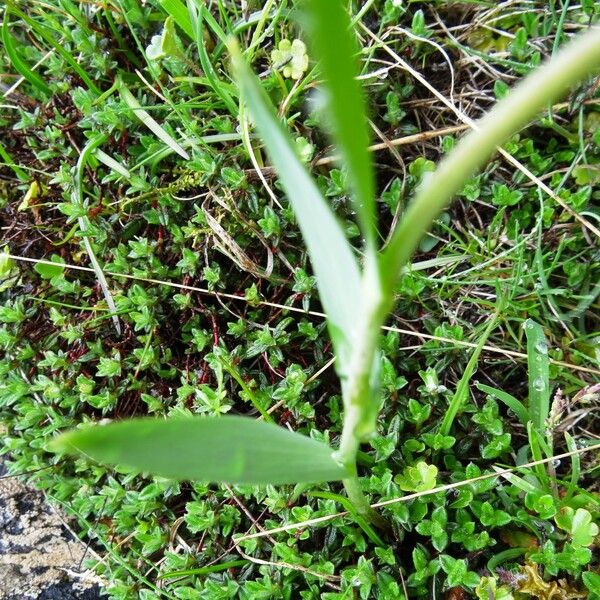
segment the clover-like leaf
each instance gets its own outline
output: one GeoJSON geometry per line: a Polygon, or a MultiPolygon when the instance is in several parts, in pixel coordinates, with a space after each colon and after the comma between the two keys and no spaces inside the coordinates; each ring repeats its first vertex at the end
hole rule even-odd
{"type": "Polygon", "coordinates": [[[447,576],[446,583],[447,587],[452,587],[463,586],[469,588],[473,588],[480,582],[480,577],[474,572],[468,570],[466,561],[463,559],[456,559],[448,555],[443,554],[439,558],[441,566],[447,576]]]}
{"type": "Polygon", "coordinates": [[[419,492],[429,490],[435,488],[438,469],[433,465],[428,465],[424,461],[420,461],[416,465],[405,468],[401,475],[396,476],[395,480],[399,485],[402,490],[412,492],[419,492]]]}
{"type": "Polygon", "coordinates": [[[305,44],[299,39],[294,39],[292,43],[289,39],[284,39],[279,42],[278,47],[271,52],[271,60],[273,65],[273,69],[281,71],[284,77],[296,80],[300,79],[308,67],[308,57],[305,44]]]}
{"type": "Polygon", "coordinates": [[[541,492],[528,492],[525,496],[525,504],[527,508],[538,513],[542,519],[550,519],[557,513],[554,498],[551,494],[544,494],[541,492]]]}
{"type": "Polygon", "coordinates": [[[430,520],[422,520],[417,524],[416,529],[419,534],[429,536],[432,540],[432,544],[436,550],[441,551],[448,545],[447,522],[447,514],[445,508],[439,507],[433,511],[433,512],[430,520]]]}
{"type": "Polygon", "coordinates": [[[590,512],[582,508],[575,510],[570,507],[563,507],[555,517],[555,521],[558,527],[566,531],[570,534],[573,545],[586,547],[591,545],[594,539],[599,534],[599,529],[597,525],[592,522],[592,516],[590,512]]]}
{"type": "Polygon", "coordinates": [[[481,505],[479,517],[481,523],[487,527],[499,527],[505,525],[511,521],[511,516],[506,512],[495,508],[487,501],[481,505]]]}

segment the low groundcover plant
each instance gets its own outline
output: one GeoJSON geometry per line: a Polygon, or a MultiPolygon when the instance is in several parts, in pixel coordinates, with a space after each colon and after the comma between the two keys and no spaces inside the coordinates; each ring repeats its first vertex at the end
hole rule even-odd
{"type": "Polygon", "coordinates": [[[577,38],[520,83],[466,135],[424,181],[383,249],[378,248],[374,168],[368,148],[369,135],[363,95],[358,80],[357,47],[348,15],[341,1],[310,0],[307,4],[307,25],[315,56],[319,57],[328,106],[327,116],[331,132],[341,154],[364,243],[359,261],[330,207],[298,156],[295,143],[279,120],[257,77],[252,73],[235,42],[230,43],[233,68],[244,102],[263,140],[296,215],[312,263],[336,358],[345,411],[342,435],[337,450],[325,444],[267,422],[239,416],[173,418],[165,420],[145,418],[82,428],[59,436],[51,445],[56,452],[78,452],[104,463],[121,464],[169,478],[247,484],[290,484],[342,480],[355,511],[366,520],[385,526],[380,516],[371,509],[361,489],[356,464],[360,444],[374,434],[379,406],[379,331],[393,307],[395,287],[404,267],[431,224],[473,173],[487,162],[498,146],[534,118],[537,112],[600,66],[600,29],[595,28],[577,38]]]}

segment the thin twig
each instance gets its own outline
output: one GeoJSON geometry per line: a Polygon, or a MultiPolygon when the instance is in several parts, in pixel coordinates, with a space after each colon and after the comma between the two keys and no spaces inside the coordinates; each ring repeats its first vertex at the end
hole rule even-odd
{"type": "MultiPolygon", "coordinates": [[[[410,494],[400,497],[371,504],[371,508],[375,509],[415,499],[420,497],[427,496],[465,486],[475,482],[497,477],[523,469],[532,467],[576,455],[595,450],[600,450],[600,443],[596,445],[579,449],[569,452],[517,466],[508,468],[499,468],[493,473],[488,473],[474,478],[440,486],[433,489],[410,494]]],[[[336,513],[319,517],[296,523],[287,524],[283,526],[246,535],[236,538],[236,542],[267,536],[282,532],[300,529],[327,522],[350,514],[347,510],[336,513]]]]}
{"type": "MultiPolygon", "coordinates": [[[[136,281],[166,286],[186,291],[191,291],[211,296],[225,298],[238,301],[249,302],[245,296],[222,292],[216,292],[203,288],[150,278],[146,278],[128,274],[104,271],[105,275],[136,281]]],[[[476,343],[423,333],[391,326],[383,326],[381,330],[394,332],[427,340],[431,340],[467,348],[477,348],[476,343]]],[[[257,301],[259,305],[321,318],[327,318],[324,313],[295,307],[267,301],[257,301]]],[[[549,359],[551,364],[577,371],[596,375],[600,375],[600,370],[595,368],[572,364],[567,362],[549,359]]],[[[509,350],[486,344],[483,349],[490,352],[521,359],[527,359],[527,353],[509,350]]],[[[5,254],[11,259],[26,262],[56,266],[57,263],[42,259],[36,259],[9,254],[5,254]]],[[[81,271],[95,273],[92,268],[66,263],[60,263],[60,267],[81,271]]]]}

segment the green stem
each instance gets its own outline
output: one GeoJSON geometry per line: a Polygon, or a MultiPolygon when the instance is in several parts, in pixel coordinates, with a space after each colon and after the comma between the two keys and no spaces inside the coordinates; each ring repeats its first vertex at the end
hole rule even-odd
{"type": "Polygon", "coordinates": [[[344,420],[340,444],[337,454],[338,459],[352,476],[343,481],[347,494],[357,513],[370,522],[385,529],[389,528],[387,522],[375,511],[370,506],[360,486],[357,473],[356,460],[361,441],[374,432],[377,413],[378,403],[372,375],[377,356],[380,332],[390,304],[381,293],[381,279],[375,256],[369,254],[372,258],[367,260],[362,280],[363,297],[366,314],[358,325],[354,337],[355,345],[346,378],[342,380],[342,390],[344,402],[344,420]]]}
{"type": "Polygon", "coordinates": [[[382,256],[381,270],[384,277],[384,291],[391,294],[402,268],[408,261],[425,231],[475,171],[481,168],[500,145],[537,115],[549,102],[553,102],[572,86],[584,79],[600,65],[600,29],[595,28],[582,35],[543,66],[524,79],[489,113],[478,122],[475,130],[463,138],[418,191],[400,224],[393,233],[389,244],[382,256]]]}
{"type": "Polygon", "coordinates": [[[349,498],[358,513],[372,523],[385,526],[381,517],[370,506],[360,487],[356,466],[356,459],[361,441],[374,431],[378,404],[371,374],[376,364],[380,328],[393,305],[395,284],[401,273],[401,269],[408,261],[423,235],[436,217],[474,172],[485,164],[499,145],[525,125],[548,103],[554,100],[600,65],[600,30],[596,29],[582,36],[547,64],[528,77],[475,126],[474,131],[462,139],[418,192],[400,224],[393,233],[387,249],[382,253],[379,266],[368,251],[362,282],[362,303],[364,314],[353,335],[353,353],[347,372],[341,375],[345,412],[344,423],[337,457],[351,475],[343,482],[349,498]]]}

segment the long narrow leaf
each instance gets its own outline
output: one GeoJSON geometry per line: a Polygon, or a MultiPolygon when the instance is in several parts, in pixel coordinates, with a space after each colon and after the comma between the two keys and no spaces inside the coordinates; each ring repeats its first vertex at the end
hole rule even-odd
{"type": "Polygon", "coordinates": [[[468,397],[470,381],[477,367],[479,357],[491,333],[496,326],[497,318],[497,314],[494,314],[480,338],[476,347],[473,351],[462,376],[457,386],[454,394],[440,426],[440,434],[446,436],[450,433],[454,419],[464,405],[468,397]]]}
{"type": "Polygon", "coordinates": [[[231,52],[236,76],[246,103],[259,131],[297,217],[300,228],[308,249],[320,293],[320,298],[325,310],[332,339],[340,360],[336,367],[339,372],[346,372],[353,345],[353,332],[361,316],[361,292],[359,268],[350,246],[335,216],[297,155],[290,137],[278,119],[270,102],[256,77],[245,63],[237,47],[231,46],[231,52]]]}
{"type": "Polygon", "coordinates": [[[523,403],[509,393],[503,391],[484,384],[479,383],[475,386],[480,390],[503,402],[517,417],[524,427],[526,427],[530,419],[529,414],[523,403]]]}
{"type": "Polygon", "coordinates": [[[199,57],[201,65],[207,80],[214,91],[221,99],[232,115],[237,116],[238,112],[238,106],[229,93],[227,88],[227,84],[223,85],[218,76],[211,62],[210,57],[206,49],[203,32],[204,28],[204,19],[202,10],[198,10],[193,0],[187,0],[187,5],[193,33],[193,38],[196,42],[199,57]]]}
{"type": "MultiPolygon", "coordinates": [[[[106,140],[106,135],[101,134],[89,140],[83,149],[78,160],[76,167],[73,190],[73,197],[74,203],[80,206],[86,206],[83,189],[83,174],[89,158],[100,145],[106,140]]],[[[113,298],[108,286],[104,273],[91,244],[89,237],[83,236],[83,244],[99,284],[108,307],[111,313],[114,326],[120,336],[122,332],[119,319],[117,315],[117,309],[113,298]]],[[[90,222],[88,216],[82,216],[77,219],[79,227],[84,233],[90,226],[90,222]]]]}
{"type": "Polygon", "coordinates": [[[195,480],[247,484],[275,484],[308,483],[343,479],[348,473],[332,458],[333,450],[324,444],[275,425],[239,416],[227,416],[216,418],[190,417],[161,420],[144,418],[88,427],[64,434],[52,442],[51,449],[61,452],[79,452],[99,462],[125,466],[178,480],[195,480]]]}
{"type": "Polygon", "coordinates": [[[528,372],[529,392],[529,411],[533,424],[539,433],[544,434],[546,426],[545,424],[549,414],[550,400],[548,345],[541,326],[529,318],[523,325],[527,339],[528,372]]]}
{"type": "Polygon", "coordinates": [[[179,0],[158,0],[154,3],[157,4],[170,16],[171,16],[180,29],[191,39],[194,40],[194,32],[188,11],[184,3],[179,0]]]}
{"type": "Polygon", "coordinates": [[[374,241],[374,177],[372,157],[368,149],[370,139],[363,92],[357,77],[359,73],[357,59],[359,50],[344,3],[340,0],[309,0],[308,7],[310,41],[317,57],[327,84],[326,89],[332,133],[342,155],[348,171],[348,177],[356,197],[357,212],[363,233],[370,242],[374,241]]]}
{"type": "Polygon", "coordinates": [[[6,9],[2,25],[1,34],[1,39],[7,55],[15,69],[28,81],[36,88],[40,91],[49,96],[53,93],[41,77],[30,68],[21,57],[16,48],[14,40],[10,34],[9,29],[9,9],[6,9]]]}
{"type": "MultiPolygon", "coordinates": [[[[153,0],[153,3],[161,7],[166,13],[172,17],[177,25],[188,35],[191,40],[195,40],[195,33],[190,14],[183,0],[153,0]]],[[[224,45],[227,41],[227,35],[213,16],[204,2],[194,1],[200,13],[207,23],[210,28],[224,45]]]]}
{"type": "Polygon", "coordinates": [[[424,181],[392,236],[382,257],[381,270],[386,290],[392,289],[401,272],[401,268],[407,263],[423,235],[441,210],[445,207],[473,173],[484,165],[499,145],[525,125],[545,106],[553,101],[600,66],[600,28],[591,28],[588,32],[579,36],[556,54],[552,59],[525,78],[483,118],[477,122],[477,129],[464,137],[440,163],[435,173],[424,181]]]}
{"type": "Polygon", "coordinates": [[[187,160],[191,159],[189,155],[173,138],[148,112],[143,109],[137,100],[123,83],[120,88],[120,94],[122,99],[146,127],[152,131],[155,135],[175,152],[187,160]]]}

